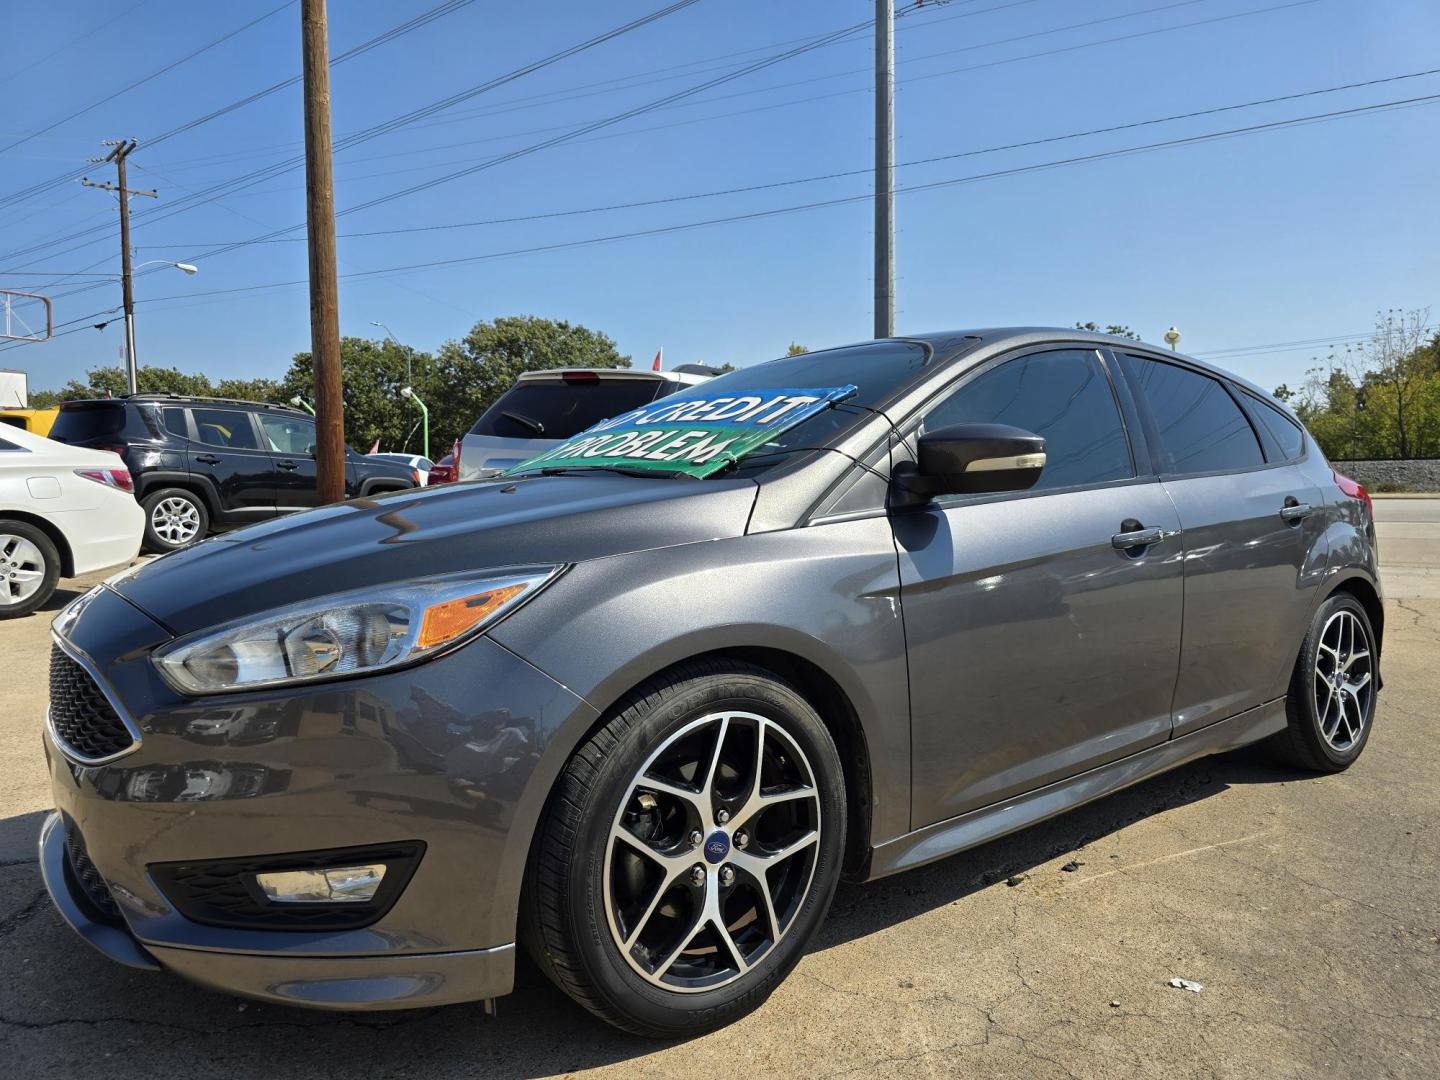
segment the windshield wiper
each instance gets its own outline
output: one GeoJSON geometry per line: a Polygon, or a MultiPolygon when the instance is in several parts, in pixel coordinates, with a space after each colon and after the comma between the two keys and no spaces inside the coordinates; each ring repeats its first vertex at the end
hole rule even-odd
{"type": "Polygon", "coordinates": [[[543,423],[533,418],[517,412],[502,410],[500,416],[530,429],[538,435],[544,435],[545,431],[543,423]]]}
{"type": "Polygon", "coordinates": [[[690,474],[680,470],[661,470],[611,465],[572,465],[544,467],[516,474],[512,474],[511,478],[530,475],[555,476],[577,473],[601,472],[645,478],[675,478],[682,477],[694,479],[690,474]]]}

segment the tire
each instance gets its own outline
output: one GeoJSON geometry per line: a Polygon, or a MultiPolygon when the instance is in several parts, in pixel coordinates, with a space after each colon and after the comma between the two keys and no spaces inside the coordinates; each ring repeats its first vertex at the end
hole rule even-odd
{"type": "Polygon", "coordinates": [[[1364,607],[1349,593],[1336,593],[1320,606],[1300,649],[1286,701],[1288,728],[1274,736],[1271,746],[1285,762],[1313,772],[1334,773],[1347,769],[1362,753],[1373,727],[1378,679],[1378,656],[1373,629],[1364,607]]]}
{"type": "Polygon", "coordinates": [[[0,518],[0,619],[15,618],[30,614],[48,602],[54,593],[59,576],[61,561],[59,553],[50,537],[42,530],[27,521],[0,518]]]}
{"type": "Polygon", "coordinates": [[[141,504],[145,511],[144,549],[153,553],[164,553],[185,548],[205,538],[209,529],[209,514],[203,499],[191,490],[174,487],[165,487],[152,492],[143,499],[141,504]]]}
{"type": "Polygon", "coordinates": [[[634,690],[569,761],[556,784],[532,850],[521,914],[521,938],[537,964],[561,989],[598,1017],[630,1033],[657,1038],[688,1037],[726,1025],[758,1007],[795,966],[823,922],[838,882],[845,845],[845,801],[842,768],[833,741],[813,707],[772,672],[740,662],[695,661],[634,690]],[[697,779],[705,761],[716,781],[685,794],[686,769],[697,779]],[[755,762],[763,763],[765,787],[755,784],[755,762]],[[757,891],[764,880],[771,903],[757,891]]]}

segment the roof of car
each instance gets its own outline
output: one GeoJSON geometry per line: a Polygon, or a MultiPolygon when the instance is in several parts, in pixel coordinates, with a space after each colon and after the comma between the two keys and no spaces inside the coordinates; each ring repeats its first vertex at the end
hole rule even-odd
{"type": "Polygon", "coordinates": [[[545,381],[578,374],[593,375],[602,380],[625,379],[673,382],[685,385],[693,385],[707,381],[712,375],[683,371],[657,371],[622,368],[611,369],[575,368],[558,368],[522,372],[516,382],[545,381]]]}
{"type": "Polygon", "coordinates": [[[1178,359],[1240,385],[1269,402],[1276,401],[1270,391],[1233,372],[1187,354],[1179,354],[1167,347],[1127,338],[1073,328],[1033,326],[968,329],[898,335],[893,340],[921,342],[930,346],[937,357],[952,354],[963,348],[967,351],[976,347],[1005,344],[1019,347],[1055,341],[1087,342],[1097,345],[1152,354],[1158,359],[1178,359]]]}
{"type": "Polygon", "coordinates": [[[308,414],[289,405],[248,400],[167,393],[139,393],[111,398],[87,399],[77,399],[60,403],[60,408],[72,406],[122,405],[127,402],[202,405],[217,405],[253,408],[289,414],[306,419],[311,419],[308,414]]]}

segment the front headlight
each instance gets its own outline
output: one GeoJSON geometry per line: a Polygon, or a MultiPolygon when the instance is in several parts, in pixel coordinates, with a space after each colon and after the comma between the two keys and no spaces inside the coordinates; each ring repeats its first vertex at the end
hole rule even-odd
{"type": "Polygon", "coordinates": [[[291,684],[373,673],[413,663],[472,637],[539,590],[559,573],[559,567],[540,567],[486,575],[448,576],[392,586],[336,594],[255,616],[164,646],[152,659],[167,682],[182,693],[204,694],[291,684]]]}

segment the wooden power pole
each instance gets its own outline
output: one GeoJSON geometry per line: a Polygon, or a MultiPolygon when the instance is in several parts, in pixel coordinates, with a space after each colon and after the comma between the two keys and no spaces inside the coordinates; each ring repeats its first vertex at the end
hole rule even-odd
{"type": "Polygon", "coordinates": [[[93,182],[86,178],[80,180],[83,185],[117,193],[119,208],[122,276],[122,298],[124,315],[127,394],[137,394],[138,364],[135,339],[132,261],[129,221],[129,195],[138,195],[155,198],[158,192],[147,190],[135,190],[127,188],[126,159],[138,145],[134,139],[121,139],[109,143],[113,148],[104,159],[92,159],[92,162],[114,163],[117,170],[117,180],[115,184],[93,182]]]}
{"type": "Polygon", "coordinates": [[[315,385],[314,409],[317,423],[317,477],[320,503],[338,502],[345,496],[345,453],[340,348],[328,52],[326,0],[301,0],[306,168],[307,223],[313,372],[315,385]]]}

